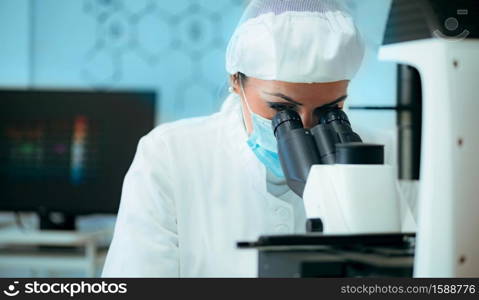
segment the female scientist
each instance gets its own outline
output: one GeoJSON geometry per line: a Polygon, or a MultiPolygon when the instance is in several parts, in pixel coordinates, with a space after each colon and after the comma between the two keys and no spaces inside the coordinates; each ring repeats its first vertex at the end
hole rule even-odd
{"type": "Polygon", "coordinates": [[[103,272],[105,277],[242,277],[255,276],[257,271],[256,252],[236,249],[236,241],[257,239],[259,235],[279,233],[283,234],[304,232],[306,219],[303,201],[287,187],[278,158],[275,140],[270,121],[277,111],[286,108],[297,110],[306,128],[315,125],[314,111],[326,105],[338,104],[341,108],[347,95],[348,84],[359,68],[364,54],[363,44],[351,17],[335,0],[255,0],[250,3],[228,45],[226,57],[226,68],[230,75],[230,93],[219,112],[207,117],[179,121],[159,126],[140,140],[133,163],[125,178],[115,231],[103,272]]]}

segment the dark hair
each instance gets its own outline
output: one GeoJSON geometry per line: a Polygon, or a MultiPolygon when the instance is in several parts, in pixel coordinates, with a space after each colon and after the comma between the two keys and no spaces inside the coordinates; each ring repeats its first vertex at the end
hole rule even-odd
{"type": "Polygon", "coordinates": [[[248,78],[244,73],[240,72],[237,73],[238,79],[239,81],[240,79],[242,83],[245,83],[246,82],[248,78]]]}

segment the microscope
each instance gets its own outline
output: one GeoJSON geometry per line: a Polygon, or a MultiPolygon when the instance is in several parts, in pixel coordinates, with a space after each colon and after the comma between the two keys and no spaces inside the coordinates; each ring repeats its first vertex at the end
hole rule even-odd
{"type": "MultiPolygon", "coordinates": [[[[401,233],[398,206],[397,175],[394,167],[385,165],[382,145],[364,143],[353,130],[345,113],[335,106],[318,112],[319,124],[310,129],[303,128],[300,118],[292,111],[280,111],[273,120],[273,129],[277,139],[279,156],[289,187],[303,198],[308,219],[307,234],[261,236],[257,241],[237,243],[240,248],[254,248],[258,250],[258,275],[265,277],[350,277],[354,276],[479,277],[479,243],[475,240],[479,233],[479,183],[479,158],[476,153],[479,148],[477,113],[479,108],[477,79],[479,75],[479,5],[473,0],[450,1],[446,0],[393,0],[391,6],[379,58],[416,68],[421,87],[411,92],[409,101],[422,101],[422,123],[421,134],[418,226],[416,233],[401,233]]],[[[399,80],[414,80],[406,76],[399,80]]]]}
{"type": "Polygon", "coordinates": [[[336,105],[323,107],[314,112],[319,123],[311,129],[304,128],[300,116],[294,110],[284,110],[277,113],[272,122],[273,129],[278,145],[278,151],[281,164],[287,183],[291,190],[303,198],[308,219],[307,224],[307,235],[287,235],[263,236],[255,243],[239,243],[242,248],[257,248],[259,252],[259,277],[326,277],[359,276],[367,271],[368,276],[411,276],[412,268],[412,255],[411,246],[414,240],[414,234],[400,234],[399,201],[396,186],[396,169],[389,165],[384,164],[384,145],[364,143],[359,135],[355,133],[345,112],[336,105]]]}
{"type": "Polygon", "coordinates": [[[384,145],[363,143],[359,135],[353,131],[346,113],[336,105],[323,107],[315,112],[319,124],[310,129],[305,129],[298,114],[291,110],[280,111],[273,119],[273,129],[278,145],[278,151],[283,171],[288,185],[295,193],[303,198],[308,219],[308,232],[338,233],[363,233],[400,231],[400,223],[398,211],[398,194],[396,190],[396,171],[394,167],[384,164],[384,145]],[[371,214],[371,211],[381,211],[381,214],[371,214]]]}

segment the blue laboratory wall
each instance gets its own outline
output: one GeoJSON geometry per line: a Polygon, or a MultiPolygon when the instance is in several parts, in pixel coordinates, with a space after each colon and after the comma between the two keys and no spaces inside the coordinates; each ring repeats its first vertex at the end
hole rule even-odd
{"type": "Polygon", "coordinates": [[[157,122],[166,122],[186,117],[206,115],[217,110],[224,98],[227,75],[224,69],[224,50],[245,5],[245,1],[179,0],[175,1],[145,0],[79,0],[71,1],[49,0],[1,0],[0,9],[0,85],[4,87],[17,86],[44,88],[130,89],[152,89],[158,91],[159,99],[157,122]]]}

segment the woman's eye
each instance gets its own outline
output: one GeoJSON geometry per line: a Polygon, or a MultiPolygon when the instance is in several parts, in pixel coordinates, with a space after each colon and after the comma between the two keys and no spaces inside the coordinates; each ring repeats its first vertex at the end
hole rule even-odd
{"type": "Polygon", "coordinates": [[[325,106],[317,108],[314,110],[314,114],[320,114],[320,113],[336,109],[341,109],[343,108],[338,105],[340,104],[336,104],[329,106],[325,106]]]}
{"type": "Polygon", "coordinates": [[[268,103],[269,107],[279,112],[279,111],[288,110],[295,110],[295,108],[294,106],[280,103],[268,103]]]}

